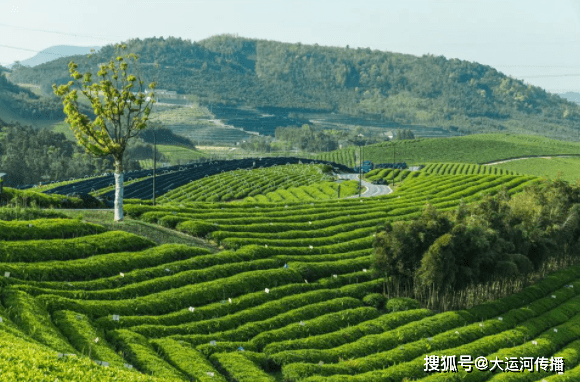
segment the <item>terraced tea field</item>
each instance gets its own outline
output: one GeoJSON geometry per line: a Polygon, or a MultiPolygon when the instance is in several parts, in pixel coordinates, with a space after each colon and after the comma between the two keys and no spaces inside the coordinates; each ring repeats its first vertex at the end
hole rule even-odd
{"type": "MultiPolygon", "coordinates": [[[[101,226],[78,220],[53,217],[0,222],[0,286],[3,290],[0,311],[0,370],[6,380],[64,380],[273,381],[383,381],[426,380],[477,381],[498,380],[553,381],[580,378],[580,266],[567,268],[516,294],[464,310],[439,313],[396,299],[383,298],[383,282],[369,272],[375,232],[388,221],[407,220],[421,214],[426,201],[442,210],[455,208],[462,199],[468,203],[506,187],[512,195],[539,178],[512,174],[464,174],[485,169],[445,164],[428,167],[418,172],[401,171],[407,175],[395,193],[376,198],[268,203],[251,202],[237,203],[186,202],[168,194],[162,205],[125,204],[127,216],[199,236],[224,248],[219,253],[181,244],[158,245],[133,233],[108,231],[101,226]],[[548,357],[563,357],[567,368],[564,377],[552,372],[517,373],[465,372],[459,363],[459,355],[503,360],[507,357],[548,357]],[[457,355],[457,373],[426,373],[425,356],[457,355]]],[[[231,172],[206,178],[229,179],[241,189],[245,184],[231,172]]],[[[367,177],[388,177],[380,169],[367,177]]],[[[316,178],[319,166],[307,166],[316,178]]],[[[287,166],[287,177],[298,167],[287,166]]]]}
{"type": "MultiPolygon", "coordinates": [[[[476,174],[483,175],[518,175],[517,172],[489,166],[461,163],[432,163],[426,165],[421,171],[429,174],[452,175],[457,175],[461,174],[470,175],[476,174]]],[[[531,176],[536,174],[527,174],[531,176]]]]}
{"type": "MultiPolygon", "coordinates": [[[[261,168],[276,167],[284,174],[283,166],[297,164],[307,165],[328,164],[340,171],[351,171],[348,167],[318,160],[288,157],[277,157],[275,158],[251,158],[232,160],[217,160],[208,162],[174,166],[158,170],[156,178],[156,196],[162,196],[166,193],[194,181],[235,170],[261,168]]],[[[114,181],[112,173],[99,176],[52,183],[37,189],[42,192],[52,194],[66,194],[74,192],[85,193],[91,193],[95,195],[102,195],[112,198],[114,197],[114,181]]],[[[140,170],[125,173],[124,178],[127,183],[124,189],[124,198],[148,199],[152,198],[152,187],[153,179],[151,170],[140,170]]]]}
{"type": "MultiPolygon", "coordinates": [[[[210,202],[239,200],[243,199],[247,202],[294,202],[336,198],[338,184],[334,183],[334,177],[323,173],[323,165],[286,165],[266,168],[229,171],[194,181],[173,190],[158,199],[160,203],[175,202],[187,202],[206,201],[210,202]]],[[[352,182],[343,186],[342,197],[353,195],[358,189],[358,185],[352,182]]]]}
{"type": "MultiPolygon", "coordinates": [[[[580,143],[555,140],[538,136],[503,134],[479,134],[457,137],[450,137],[445,139],[431,138],[385,142],[364,147],[364,160],[369,160],[376,163],[393,163],[393,147],[395,152],[395,162],[405,162],[409,164],[422,164],[430,162],[476,163],[485,163],[497,160],[526,156],[539,155],[569,154],[578,155],[580,151],[580,143]]],[[[353,166],[358,162],[358,150],[353,147],[349,147],[340,150],[319,154],[317,158],[353,166]]]]}

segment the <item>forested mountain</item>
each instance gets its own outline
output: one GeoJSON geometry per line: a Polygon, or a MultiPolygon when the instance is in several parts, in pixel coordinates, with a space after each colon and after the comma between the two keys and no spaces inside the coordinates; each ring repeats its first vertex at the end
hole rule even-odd
{"type": "MultiPolygon", "coordinates": [[[[580,125],[580,107],[542,89],[504,75],[491,67],[471,62],[431,55],[417,56],[358,48],[356,49],[285,43],[221,35],[197,42],[170,37],[164,38],[135,39],[127,41],[128,51],[140,54],[141,69],[145,82],[158,81],[158,88],[196,95],[201,103],[222,103],[242,105],[279,107],[294,110],[314,109],[404,124],[417,124],[473,132],[496,130],[535,132],[547,136],[577,136],[580,125]]],[[[71,58],[62,58],[31,68],[17,67],[9,77],[14,82],[39,84],[45,92],[50,93],[52,83],[65,83],[70,80],[67,65],[71,58]]],[[[91,57],[83,56],[73,57],[81,72],[91,70],[94,74],[98,69],[98,63],[107,62],[115,54],[113,45],[108,45],[91,57]]]]}
{"type": "Polygon", "coordinates": [[[579,102],[580,104],[580,93],[576,92],[566,92],[568,93],[563,93],[559,94],[559,96],[567,100],[578,104],[579,102]]]}

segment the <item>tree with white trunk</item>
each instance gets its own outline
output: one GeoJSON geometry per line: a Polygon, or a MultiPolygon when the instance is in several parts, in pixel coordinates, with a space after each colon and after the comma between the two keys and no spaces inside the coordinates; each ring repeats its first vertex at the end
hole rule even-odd
{"type": "MultiPolygon", "coordinates": [[[[129,140],[138,135],[140,131],[146,128],[148,119],[152,106],[155,102],[153,92],[145,94],[143,87],[144,82],[136,75],[126,73],[132,58],[135,64],[139,57],[132,53],[124,56],[119,55],[107,64],[99,64],[100,69],[97,74],[101,79],[99,83],[92,82],[92,72],[82,74],[77,71],[78,65],[71,61],[68,66],[71,76],[74,80],[58,87],[54,83],[52,86],[54,93],[63,99],[64,111],[67,116],[65,120],[69,125],[80,145],[84,147],[87,152],[99,156],[113,155],[114,161],[115,191],[114,212],[114,221],[123,220],[123,155],[129,140]],[[96,116],[93,122],[88,116],[79,112],[78,96],[78,90],[89,100],[96,116]],[[139,91],[135,95],[132,89],[137,83],[139,91]],[[75,83],[79,89],[70,90],[75,83]]],[[[118,50],[125,50],[127,45],[117,45],[118,50]]],[[[149,89],[155,89],[155,82],[148,84],[149,89]]]]}

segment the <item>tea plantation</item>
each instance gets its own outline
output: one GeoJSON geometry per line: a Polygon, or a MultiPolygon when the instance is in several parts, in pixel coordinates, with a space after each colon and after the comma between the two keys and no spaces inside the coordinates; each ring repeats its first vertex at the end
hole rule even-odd
{"type": "MultiPolygon", "coordinates": [[[[555,140],[539,136],[504,134],[476,134],[472,135],[441,139],[435,138],[422,138],[416,139],[384,142],[364,147],[363,158],[375,163],[404,162],[411,164],[423,164],[427,162],[484,163],[518,157],[569,154],[578,156],[580,152],[580,143],[555,140]],[[395,153],[395,160],[393,160],[393,149],[395,153]]],[[[352,147],[330,152],[318,154],[318,159],[331,161],[349,166],[356,166],[359,161],[359,150],[352,147]]]]}
{"type": "MultiPolygon", "coordinates": [[[[193,190],[178,189],[165,195],[158,206],[130,202],[124,205],[128,217],[170,228],[209,240],[223,249],[218,252],[181,244],[156,245],[148,239],[124,231],[109,231],[97,224],[69,218],[48,210],[31,210],[19,218],[3,209],[0,213],[0,318],[0,380],[56,380],[308,381],[499,380],[553,381],[580,377],[580,341],[580,266],[567,268],[514,295],[468,309],[438,313],[401,299],[384,299],[382,279],[374,278],[370,270],[374,235],[387,221],[406,220],[421,214],[426,201],[441,210],[456,208],[462,199],[468,203],[507,188],[511,195],[540,179],[502,171],[491,174],[489,168],[440,163],[415,172],[401,171],[401,184],[393,194],[372,198],[313,200],[294,192],[294,199],[272,202],[250,196],[241,203],[215,203],[193,198],[193,190]],[[503,359],[509,357],[557,356],[565,358],[566,372],[504,373],[479,372],[425,373],[425,356],[446,354],[503,359]]],[[[240,193],[246,186],[235,171],[213,176],[215,190],[226,189],[227,182],[240,193]]],[[[278,182],[286,187],[304,174],[294,174],[289,166],[278,182]]],[[[313,166],[308,169],[317,181],[310,188],[325,178],[313,166]]],[[[389,170],[377,170],[366,177],[389,177],[389,170]]]]}
{"type": "MultiPolygon", "coordinates": [[[[200,239],[214,250],[183,244],[158,244],[133,232],[111,230],[55,210],[0,208],[0,380],[133,381],[311,381],[578,381],[580,376],[580,266],[573,266],[552,274],[520,292],[464,310],[441,312],[421,308],[415,300],[384,297],[384,282],[371,272],[374,236],[386,223],[421,216],[426,202],[441,210],[449,210],[505,189],[512,195],[541,179],[524,171],[477,164],[498,153],[476,153],[473,148],[489,141],[471,135],[446,152],[427,139],[395,143],[396,147],[413,148],[406,152],[432,156],[420,171],[377,169],[365,174],[366,181],[396,182],[394,193],[374,198],[348,198],[358,193],[358,181],[343,181],[340,189],[328,167],[315,161],[284,158],[232,161],[178,166],[159,174],[157,206],[150,202],[150,172],[128,173],[124,212],[133,222],[178,231],[200,239]],[[459,362],[462,354],[486,362],[545,356],[548,363],[545,371],[513,372],[466,371],[459,362]],[[426,372],[426,356],[457,355],[457,372],[426,372]],[[549,357],[563,357],[565,364],[564,375],[550,370],[549,357]],[[463,162],[470,149],[472,163],[463,162]]],[[[82,200],[57,194],[75,191],[103,195],[111,192],[110,178],[104,176],[49,185],[37,190],[4,189],[7,200],[31,202],[42,207],[82,207],[82,200]]],[[[577,144],[513,136],[493,137],[496,146],[515,145],[512,154],[538,153],[541,146],[558,154],[576,150],[577,144]]],[[[327,154],[324,158],[351,166],[357,163],[358,150],[352,148],[327,154]]],[[[365,159],[388,163],[389,146],[365,149],[365,159]],[[385,160],[373,157],[386,150],[385,160]]]]}

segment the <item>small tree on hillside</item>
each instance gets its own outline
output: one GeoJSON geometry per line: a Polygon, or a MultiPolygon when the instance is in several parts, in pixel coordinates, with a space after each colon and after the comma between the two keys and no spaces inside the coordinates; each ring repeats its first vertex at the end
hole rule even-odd
{"type": "MultiPolygon", "coordinates": [[[[112,155],[114,159],[115,192],[114,211],[114,221],[123,220],[123,156],[129,140],[137,135],[142,130],[146,128],[149,115],[154,102],[153,93],[145,94],[143,90],[143,81],[138,77],[126,72],[132,58],[135,62],[139,59],[134,53],[123,56],[119,55],[107,64],[101,64],[97,75],[103,79],[98,83],[92,83],[92,73],[81,74],[77,70],[78,65],[71,61],[68,66],[71,76],[74,80],[58,87],[54,83],[52,86],[54,93],[63,99],[64,111],[67,116],[65,120],[70,126],[79,144],[86,148],[87,152],[100,156],[112,155]],[[79,112],[78,95],[76,90],[69,90],[75,82],[81,91],[89,100],[96,116],[95,120],[91,121],[89,117],[79,112]],[[135,95],[131,90],[137,83],[140,91],[135,95]],[[78,81],[82,78],[83,82],[78,81]]],[[[117,45],[118,49],[126,50],[126,45],[117,45]]],[[[155,89],[155,82],[149,84],[149,89],[155,89]]]]}

